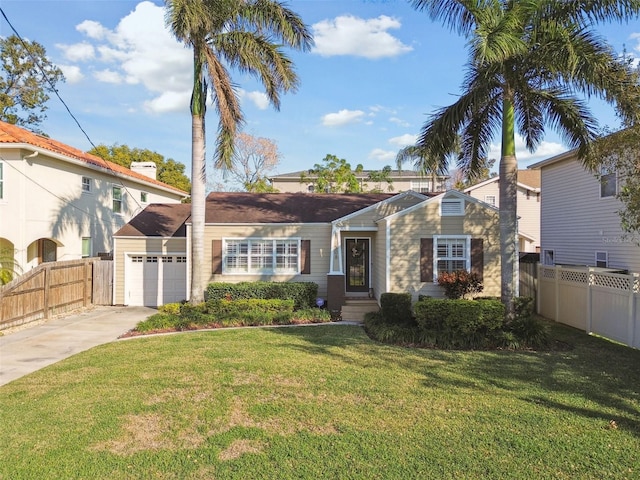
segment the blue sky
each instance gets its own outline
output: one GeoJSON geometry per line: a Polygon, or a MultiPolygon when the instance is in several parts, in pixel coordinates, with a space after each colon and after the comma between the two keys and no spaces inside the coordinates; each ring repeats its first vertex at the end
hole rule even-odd
{"type": "MultiPolygon", "coordinates": [[[[282,159],[274,174],[309,169],[330,153],[346,160],[354,167],[360,163],[367,169],[380,169],[386,165],[395,166],[395,155],[401,147],[414,143],[423,123],[435,109],[451,104],[460,92],[467,55],[464,39],[411,8],[406,0],[292,0],[287,4],[300,15],[313,32],[316,44],[310,53],[289,52],[301,81],[298,92],[283,95],[280,112],[267,105],[262,86],[249,76],[232,73],[242,98],[242,106],[247,122],[243,131],[255,136],[268,138],[276,143],[282,159]]],[[[188,105],[192,74],[190,51],[176,42],[164,26],[163,1],[95,0],[2,0],[2,10],[22,38],[43,44],[50,59],[64,70],[67,81],[59,86],[60,95],[94,144],[120,144],[149,149],[185,164],[190,173],[191,129],[188,105]]],[[[86,151],[92,145],[58,99],[54,97],[48,102],[47,120],[40,126],[49,136],[86,151]]],[[[602,26],[598,30],[617,52],[626,52],[640,59],[640,21],[627,24],[602,26]]],[[[540,148],[532,155],[521,146],[517,154],[521,168],[567,150],[550,130],[540,148]]],[[[603,126],[617,127],[613,108],[593,99],[589,104],[603,126]]],[[[211,162],[217,122],[213,108],[207,114],[207,160],[211,162]]],[[[0,35],[7,37],[13,33],[4,18],[0,18],[0,35]]],[[[499,138],[495,138],[491,158],[499,158],[499,138]]]]}

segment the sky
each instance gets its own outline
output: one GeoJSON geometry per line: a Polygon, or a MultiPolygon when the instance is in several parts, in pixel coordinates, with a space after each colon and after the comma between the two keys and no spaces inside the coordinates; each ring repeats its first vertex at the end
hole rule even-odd
{"type": "MultiPolygon", "coordinates": [[[[464,38],[412,8],[406,0],[291,0],[286,4],[301,17],[314,36],[315,45],[310,52],[287,51],[301,80],[297,91],[282,95],[279,112],[269,104],[260,83],[252,77],[232,70],[231,74],[238,91],[246,121],[243,131],[253,136],[267,138],[277,145],[281,160],[272,175],[307,170],[329,154],[374,171],[389,165],[395,168],[397,150],[414,143],[424,123],[437,109],[452,104],[461,92],[468,52],[464,38]]],[[[63,70],[67,81],[56,86],[64,104],[54,95],[47,104],[47,119],[39,126],[48,136],[85,151],[102,144],[148,149],[185,164],[190,176],[191,132],[189,101],[192,83],[192,55],[165,27],[163,1],[95,0],[2,0],[0,7],[7,19],[0,17],[0,36],[7,37],[16,32],[23,38],[44,45],[49,59],[63,70]]],[[[640,20],[624,24],[605,25],[596,29],[614,49],[640,59],[640,20]]],[[[536,152],[528,152],[519,137],[517,155],[520,168],[568,150],[551,129],[536,152]]],[[[597,99],[590,99],[589,105],[602,126],[619,127],[613,108],[597,99]]],[[[207,114],[207,162],[211,166],[218,120],[212,107],[207,114]]],[[[492,144],[489,158],[500,159],[498,135],[492,144]]]]}

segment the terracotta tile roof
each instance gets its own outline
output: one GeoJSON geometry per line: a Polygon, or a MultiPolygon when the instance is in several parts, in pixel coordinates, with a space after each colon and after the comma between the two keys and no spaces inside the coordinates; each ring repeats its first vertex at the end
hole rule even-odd
{"type": "Polygon", "coordinates": [[[95,167],[110,170],[117,176],[123,176],[151,183],[161,187],[171,189],[177,193],[188,194],[188,193],[157,180],[153,179],[112,162],[106,161],[100,158],[60,142],[5,122],[0,121],[0,144],[26,144],[68,157],[85,163],[90,167],[95,167]]]}
{"type": "Polygon", "coordinates": [[[190,217],[191,204],[151,204],[127,223],[127,224],[115,233],[114,236],[125,237],[129,236],[174,237],[186,237],[186,231],[185,222],[190,217]]]}

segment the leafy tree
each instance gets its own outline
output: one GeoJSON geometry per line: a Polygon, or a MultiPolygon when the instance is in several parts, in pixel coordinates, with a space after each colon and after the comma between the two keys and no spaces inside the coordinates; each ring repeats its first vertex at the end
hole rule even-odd
{"type": "Polygon", "coordinates": [[[267,180],[267,173],[274,170],[278,165],[280,158],[280,154],[275,143],[270,139],[259,137],[255,137],[246,133],[239,133],[236,137],[235,146],[230,169],[226,172],[228,177],[243,185],[246,191],[251,192],[258,193],[275,192],[267,180]]]}
{"type": "Polygon", "coordinates": [[[264,85],[271,104],[278,110],[280,105],[280,93],[295,90],[299,81],[291,61],[282,50],[283,45],[300,50],[308,50],[313,42],[311,34],[299,16],[279,2],[272,0],[166,0],[166,22],[176,38],[192,49],[194,57],[194,79],[190,107],[192,118],[192,226],[190,303],[197,304],[204,300],[205,270],[204,253],[204,228],[206,189],[205,122],[206,101],[210,83],[213,103],[218,115],[218,132],[214,158],[216,168],[231,168],[237,127],[244,122],[239,100],[228,70],[231,67],[256,76],[264,85]]]}
{"type": "Polygon", "coordinates": [[[448,171],[448,160],[430,156],[429,152],[416,145],[409,145],[401,149],[396,156],[396,163],[399,170],[405,162],[413,162],[415,170],[424,175],[430,175],[432,184],[431,191],[436,191],[436,180],[438,176],[446,175],[448,171]]]}
{"type": "Polygon", "coordinates": [[[454,152],[459,143],[458,166],[466,172],[477,172],[486,158],[491,140],[500,131],[502,135],[502,149],[499,170],[500,180],[501,298],[511,319],[514,314],[514,298],[517,294],[517,162],[515,148],[515,129],[524,137],[528,149],[533,152],[543,139],[546,125],[558,131],[570,148],[575,148],[580,159],[586,161],[589,157],[591,143],[596,137],[597,122],[579,95],[598,97],[614,105],[624,121],[631,121],[639,116],[640,98],[626,67],[602,38],[592,32],[591,27],[599,21],[622,21],[637,17],[640,12],[640,0],[565,1],[560,0],[500,1],[412,0],[412,5],[435,20],[442,20],[452,28],[468,38],[469,55],[463,93],[453,105],[438,110],[423,126],[417,145],[428,153],[427,158],[445,158],[454,152]]]}
{"type": "MultiPolygon", "coordinates": [[[[393,180],[391,177],[392,170],[390,166],[386,166],[381,170],[369,171],[367,177],[367,182],[372,182],[377,185],[372,188],[367,190],[373,193],[382,193],[384,189],[382,188],[382,184],[386,183],[387,187],[386,190],[390,192],[394,190],[393,184],[393,180]]],[[[368,187],[368,183],[364,185],[368,187]]]]}
{"type": "Polygon", "coordinates": [[[0,285],[5,285],[18,276],[22,274],[22,270],[19,264],[16,262],[14,249],[0,245],[0,285]]]}
{"type": "Polygon", "coordinates": [[[301,176],[301,182],[312,182],[314,192],[321,193],[357,193],[363,190],[355,174],[363,171],[362,165],[358,165],[355,171],[352,170],[351,166],[345,159],[341,159],[336,156],[331,154],[327,154],[321,163],[316,163],[313,168],[308,171],[308,175],[303,173],[301,176]]]}
{"type": "Polygon", "coordinates": [[[89,153],[127,168],[130,168],[132,162],[152,162],[156,164],[156,176],[158,180],[187,192],[191,190],[191,184],[189,179],[185,174],[185,165],[170,158],[166,159],[159,153],[146,149],[132,148],[126,145],[120,145],[116,144],[109,146],[102,144],[90,149],[89,153]]]}
{"type": "Polygon", "coordinates": [[[48,93],[54,90],[56,83],[65,80],[62,71],[48,60],[45,49],[42,45],[36,42],[24,41],[15,35],[0,39],[0,60],[2,64],[0,75],[0,120],[20,126],[30,127],[34,132],[46,116],[44,112],[48,109],[45,104],[50,98],[48,93]]]}

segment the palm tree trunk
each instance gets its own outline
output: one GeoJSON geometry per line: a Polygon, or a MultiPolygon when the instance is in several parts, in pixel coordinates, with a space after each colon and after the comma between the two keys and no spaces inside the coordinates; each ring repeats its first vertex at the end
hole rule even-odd
{"type": "Polygon", "coordinates": [[[518,266],[517,251],[517,161],[515,153],[515,127],[514,106],[509,96],[505,94],[503,105],[502,148],[499,170],[500,177],[499,184],[499,196],[500,200],[499,211],[500,240],[501,244],[501,301],[505,305],[508,319],[513,319],[515,312],[514,298],[517,294],[517,270],[518,266]]]}

